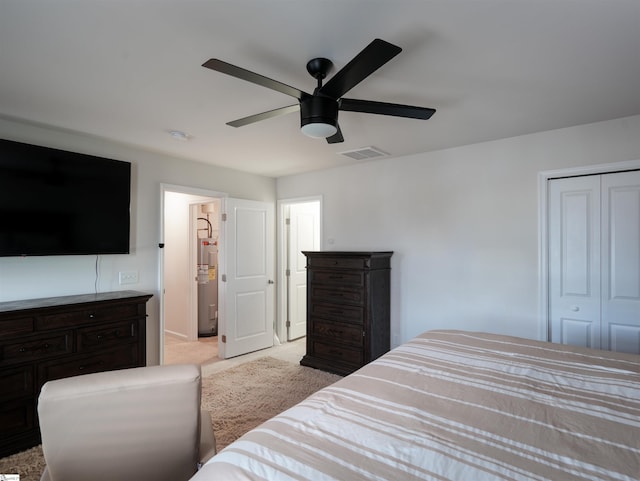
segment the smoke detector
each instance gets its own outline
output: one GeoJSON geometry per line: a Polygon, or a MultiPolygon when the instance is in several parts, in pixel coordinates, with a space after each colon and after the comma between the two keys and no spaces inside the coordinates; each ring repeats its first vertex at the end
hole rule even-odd
{"type": "Polygon", "coordinates": [[[173,139],[180,141],[188,141],[191,137],[190,135],[184,132],[177,130],[169,130],[168,133],[173,139]]]}

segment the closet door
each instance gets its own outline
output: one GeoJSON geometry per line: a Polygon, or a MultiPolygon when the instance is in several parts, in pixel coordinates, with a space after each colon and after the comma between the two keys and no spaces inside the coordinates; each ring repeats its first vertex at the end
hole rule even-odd
{"type": "Polygon", "coordinates": [[[600,280],[600,176],[587,176],[552,180],[549,187],[549,293],[551,328],[551,341],[560,343],[600,348],[600,307],[601,303],[600,280]]]}
{"type": "Polygon", "coordinates": [[[640,171],[602,175],[602,327],[601,332],[602,348],[615,351],[640,353],[640,171]]]}
{"type": "Polygon", "coordinates": [[[551,340],[560,343],[624,352],[640,353],[640,171],[550,180],[549,192],[549,311],[551,322],[551,340]]]}

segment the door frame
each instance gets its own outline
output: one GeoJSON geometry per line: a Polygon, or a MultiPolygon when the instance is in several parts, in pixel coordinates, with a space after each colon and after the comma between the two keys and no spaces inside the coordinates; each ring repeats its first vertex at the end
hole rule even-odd
{"type": "MultiPolygon", "coordinates": [[[[196,197],[219,199],[221,202],[223,198],[229,197],[227,193],[187,186],[172,184],[160,183],[160,215],[158,261],[158,274],[159,310],[159,363],[164,365],[165,323],[164,262],[164,253],[163,248],[165,241],[164,237],[165,233],[164,219],[165,215],[165,193],[170,192],[192,195],[196,197]]],[[[190,313],[188,330],[197,333],[197,286],[195,282],[189,282],[189,299],[190,311],[195,311],[190,313]]],[[[196,255],[193,238],[189,248],[189,259],[195,261],[196,255]]],[[[223,250],[219,248],[219,256],[223,259],[223,250]]],[[[191,228],[188,237],[194,236],[191,228]]],[[[219,292],[219,297],[223,296],[224,292],[219,292]]],[[[191,209],[188,214],[191,219],[191,209]]]]}
{"type": "Polygon", "coordinates": [[[558,178],[605,174],[610,173],[636,170],[640,170],[640,159],[628,161],[615,162],[604,164],[598,164],[538,172],[538,235],[539,307],[539,339],[545,341],[551,341],[551,328],[549,306],[549,244],[548,233],[549,181],[558,178]]]}
{"type": "Polygon", "coordinates": [[[288,245],[287,242],[287,233],[286,216],[287,208],[292,205],[317,201],[319,204],[319,222],[320,248],[323,249],[323,237],[322,233],[323,221],[322,215],[323,211],[323,199],[322,195],[314,196],[291,198],[277,200],[276,217],[277,230],[276,235],[276,273],[277,279],[276,284],[277,288],[276,301],[276,315],[275,332],[278,340],[282,343],[287,343],[287,330],[286,326],[288,307],[287,286],[286,271],[287,267],[286,262],[288,245]]]}

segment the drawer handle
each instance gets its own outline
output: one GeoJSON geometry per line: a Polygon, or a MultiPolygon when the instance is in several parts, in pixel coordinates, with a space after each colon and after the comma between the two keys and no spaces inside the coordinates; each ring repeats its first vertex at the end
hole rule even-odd
{"type": "Polygon", "coordinates": [[[95,318],[95,314],[94,313],[90,313],[88,317],[91,319],[95,318]]]}
{"type": "Polygon", "coordinates": [[[45,343],[40,345],[27,347],[21,347],[19,351],[22,352],[35,352],[44,350],[48,350],[51,346],[49,343],[45,343]]]}
{"type": "Polygon", "coordinates": [[[121,331],[118,329],[111,333],[105,335],[101,334],[96,335],[96,339],[100,341],[110,339],[110,338],[117,339],[121,338],[121,331]]]}
{"type": "Polygon", "coordinates": [[[79,370],[82,371],[86,369],[102,365],[104,361],[100,360],[95,362],[79,366],[79,370]]]}

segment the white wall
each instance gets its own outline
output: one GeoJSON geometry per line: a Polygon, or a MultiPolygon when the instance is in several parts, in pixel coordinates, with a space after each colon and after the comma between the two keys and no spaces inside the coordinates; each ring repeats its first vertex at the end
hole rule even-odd
{"type": "Polygon", "coordinates": [[[452,328],[489,331],[538,339],[541,330],[538,297],[538,172],[562,168],[640,159],[640,115],[610,121],[393,159],[383,159],[352,166],[280,178],[277,182],[278,199],[323,195],[323,248],[329,250],[392,250],[392,345],[396,345],[427,329],[452,328]]]}
{"type": "MultiPolygon", "coordinates": [[[[188,186],[228,193],[230,196],[275,203],[275,179],[268,178],[171,157],[112,142],[95,137],[0,119],[0,137],[132,162],[132,253],[127,255],[99,256],[98,292],[130,289],[152,293],[154,297],[148,302],[147,343],[147,358],[149,363],[157,363],[159,358],[159,311],[158,287],[159,283],[160,199],[160,183],[188,186]],[[125,286],[118,285],[118,271],[135,270],[139,272],[139,283],[125,286]]],[[[94,292],[96,256],[66,256],[58,257],[0,258],[0,301],[36,298],[94,292]]]]}

